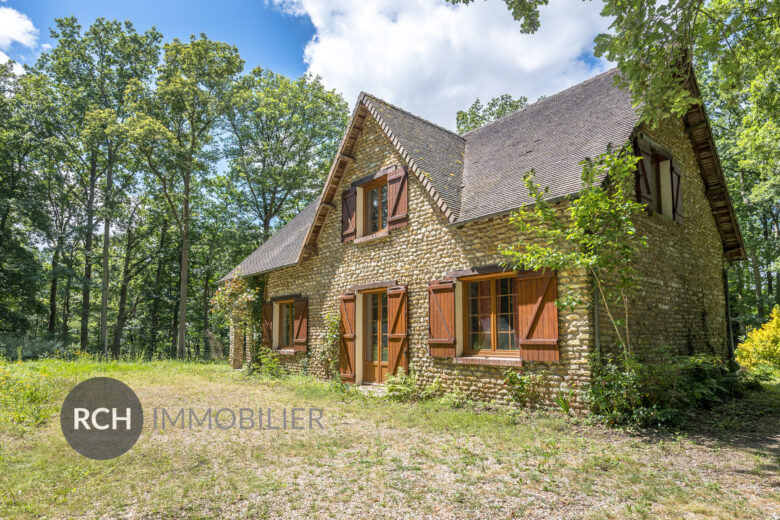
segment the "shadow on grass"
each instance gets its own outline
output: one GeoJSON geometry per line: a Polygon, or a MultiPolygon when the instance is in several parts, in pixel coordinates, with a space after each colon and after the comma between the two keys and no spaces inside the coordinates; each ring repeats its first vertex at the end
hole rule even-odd
{"type": "Polygon", "coordinates": [[[683,435],[698,444],[710,447],[743,449],[753,453],[771,458],[776,463],[760,468],[765,471],[776,472],[780,469],[780,380],[762,383],[763,391],[750,391],[742,397],[723,402],[708,409],[703,409],[691,412],[685,424],[674,430],[643,430],[636,433],[644,440],[652,443],[668,441],[683,435]]]}

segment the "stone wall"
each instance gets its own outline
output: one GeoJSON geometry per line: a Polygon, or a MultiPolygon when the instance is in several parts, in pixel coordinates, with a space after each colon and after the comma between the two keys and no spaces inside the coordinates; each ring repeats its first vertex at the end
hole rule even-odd
{"type": "MultiPolygon", "coordinates": [[[[642,213],[637,223],[637,232],[648,237],[648,246],[636,264],[642,279],[637,291],[630,298],[629,325],[632,343],[641,354],[651,356],[667,346],[675,354],[708,353],[726,357],[728,353],[723,272],[723,249],[690,141],[684,132],[682,122],[671,119],[655,131],[640,130],[647,136],[671,153],[681,167],[684,218],[681,225],[659,214],[642,213]]],[[[602,306],[600,310],[600,334],[602,347],[608,350],[615,345],[615,334],[602,306]]]]}
{"type": "MultiPolygon", "coordinates": [[[[503,367],[456,365],[450,361],[434,360],[428,353],[428,281],[443,278],[448,271],[495,264],[501,261],[500,246],[516,239],[517,234],[507,215],[460,226],[450,226],[419,181],[409,173],[409,221],[408,226],[391,231],[390,235],[356,244],[341,242],[341,211],[337,210],[329,213],[318,243],[318,255],[299,266],[292,266],[269,273],[266,289],[267,298],[296,292],[309,298],[309,352],[280,357],[285,367],[296,372],[305,370],[319,377],[326,377],[326,368],[320,361],[321,339],[325,333],[325,315],[338,312],[338,296],[353,285],[389,280],[408,285],[408,304],[410,367],[417,371],[420,383],[429,383],[438,375],[447,391],[458,389],[475,399],[504,401],[507,396],[503,383],[503,367]]],[[[587,357],[593,338],[588,310],[584,307],[570,312],[560,310],[560,363],[528,363],[519,370],[526,372],[546,373],[546,383],[551,390],[559,386],[567,374],[572,374],[574,384],[585,382],[589,376],[587,357]]],[[[383,168],[404,163],[376,122],[369,117],[355,148],[353,162],[345,174],[339,193],[353,181],[383,168]]],[[[589,281],[583,273],[561,272],[558,276],[559,287],[582,291],[587,299],[591,294],[589,281]]],[[[335,208],[341,208],[341,200],[334,200],[335,208]]]]}
{"type": "MultiPolygon", "coordinates": [[[[297,292],[309,299],[309,352],[279,356],[283,367],[292,372],[307,372],[322,378],[327,377],[322,344],[326,314],[338,314],[338,296],[353,285],[389,280],[408,285],[408,304],[410,365],[423,385],[438,377],[447,391],[459,390],[473,399],[505,401],[508,396],[503,381],[504,367],[464,365],[432,358],[428,353],[428,281],[441,278],[449,271],[500,263],[500,247],[519,238],[506,215],[458,226],[449,224],[414,175],[409,173],[409,224],[383,237],[359,243],[341,243],[341,210],[330,211],[319,239],[317,256],[298,266],[291,266],[267,273],[266,298],[297,292]]],[[[681,226],[658,215],[640,217],[638,228],[649,237],[649,250],[638,263],[644,279],[641,288],[632,299],[631,329],[634,342],[646,349],[668,344],[679,352],[725,352],[725,321],[721,246],[690,144],[677,121],[649,135],[673,153],[682,166],[685,221],[681,226]]],[[[587,383],[589,376],[588,357],[595,345],[590,304],[593,292],[592,281],[585,273],[566,271],[558,273],[558,289],[578,292],[584,303],[575,310],[559,310],[560,361],[556,363],[525,363],[520,372],[543,374],[547,403],[564,383],[575,387],[587,383]]],[[[342,179],[339,193],[355,180],[403,161],[375,121],[369,117],[356,145],[353,162],[342,179]]],[[[614,345],[614,336],[602,308],[600,324],[602,346],[614,345]]],[[[337,196],[335,208],[342,208],[337,196]]]]}

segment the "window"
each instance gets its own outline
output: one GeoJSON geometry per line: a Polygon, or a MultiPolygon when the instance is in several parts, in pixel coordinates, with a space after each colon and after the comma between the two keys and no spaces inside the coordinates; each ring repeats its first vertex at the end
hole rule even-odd
{"type": "Polygon", "coordinates": [[[638,175],[637,182],[637,192],[638,200],[647,206],[650,210],[678,223],[682,223],[683,217],[683,199],[681,185],[681,174],[679,167],[668,152],[662,151],[641,140],[637,146],[642,159],[637,170],[638,175]]]}
{"type": "Polygon", "coordinates": [[[367,317],[366,321],[368,328],[368,333],[366,355],[366,361],[371,362],[387,362],[388,358],[388,339],[387,334],[388,330],[387,311],[387,292],[373,293],[367,295],[367,317]]]}
{"type": "Polygon", "coordinates": [[[502,277],[464,282],[466,323],[466,351],[470,353],[495,353],[516,352],[518,348],[516,334],[516,317],[517,297],[515,280],[511,277],[502,277]]]}
{"type": "Polygon", "coordinates": [[[293,301],[279,303],[279,322],[280,326],[279,337],[279,348],[292,348],[293,342],[294,305],[293,301]]]}
{"type": "Polygon", "coordinates": [[[364,208],[365,224],[364,222],[365,235],[371,235],[387,228],[387,198],[388,194],[387,187],[387,177],[382,177],[363,188],[364,192],[364,208]]]}

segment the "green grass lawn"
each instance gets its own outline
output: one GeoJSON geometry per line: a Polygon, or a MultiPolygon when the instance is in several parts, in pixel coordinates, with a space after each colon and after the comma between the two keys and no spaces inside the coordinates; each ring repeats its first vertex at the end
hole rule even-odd
{"type": "Polygon", "coordinates": [[[224,366],[170,362],[139,363],[49,360],[5,365],[0,377],[0,518],[427,518],[777,518],[780,513],[780,390],[776,387],[692,418],[688,430],[675,433],[622,432],[588,424],[582,419],[504,411],[486,411],[484,406],[455,409],[445,400],[402,405],[360,394],[335,392],[328,384],[305,378],[273,380],[251,379],[224,366]],[[99,374],[124,381],[137,392],[147,416],[142,437],[128,453],[110,461],[91,461],[72,451],[61,434],[57,411],[66,393],[78,382],[99,374]],[[207,409],[320,407],[324,410],[323,430],[152,430],[151,412],[154,407],[207,409]],[[20,391],[38,397],[19,402],[20,391]]]}

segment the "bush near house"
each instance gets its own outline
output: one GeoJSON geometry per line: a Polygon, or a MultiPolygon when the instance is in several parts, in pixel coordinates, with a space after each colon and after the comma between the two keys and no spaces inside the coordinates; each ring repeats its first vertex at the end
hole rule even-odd
{"type": "Polygon", "coordinates": [[[743,367],[764,376],[769,376],[773,373],[780,373],[780,306],[776,306],[772,312],[769,321],[760,328],[752,330],[742,344],[736,349],[736,360],[743,367]]]}
{"type": "Polygon", "coordinates": [[[649,362],[642,361],[634,353],[627,353],[621,358],[594,355],[591,359],[592,381],[587,389],[585,398],[596,418],[610,425],[626,425],[647,427],[662,426],[676,426],[684,423],[688,413],[697,408],[707,408],[724,400],[742,396],[748,390],[756,390],[761,388],[756,378],[745,370],[735,370],[718,357],[706,355],[684,356],[664,355],[649,362]]]}

